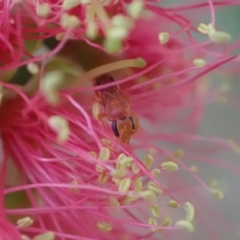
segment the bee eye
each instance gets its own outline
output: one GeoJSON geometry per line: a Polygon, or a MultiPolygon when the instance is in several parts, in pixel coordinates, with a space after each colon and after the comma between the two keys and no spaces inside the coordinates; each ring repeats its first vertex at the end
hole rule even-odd
{"type": "Polygon", "coordinates": [[[115,121],[117,120],[113,121],[111,125],[113,133],[115,134],[115,136],[119,137],[119,135],[120,137],[119,132],[117,128],[117,121],[115,121]]]}

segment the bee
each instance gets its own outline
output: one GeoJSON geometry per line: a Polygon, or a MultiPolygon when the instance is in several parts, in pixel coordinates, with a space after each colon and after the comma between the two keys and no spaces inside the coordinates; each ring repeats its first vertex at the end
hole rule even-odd
{"type": "MultiPolygon", "coordinates": [[[[128,101],[123,95],[117,85],[111,86],[100,90],[95,93],[100,98],[105,110],[105,112],[99,114],[98,117],[100,121],[105,116],[111,123],[111,127],[114,134],[119,140],[125,143],[129,143],[130,139],[131,139],[132,135],[136,133],[139,127],[138,118],[134,115],[132,113],[129,106],[128,101]]],[[[114,82],[113,76],[108,75],[102,75],[96,78],[96,85],[98,86],[114,82]]]]}

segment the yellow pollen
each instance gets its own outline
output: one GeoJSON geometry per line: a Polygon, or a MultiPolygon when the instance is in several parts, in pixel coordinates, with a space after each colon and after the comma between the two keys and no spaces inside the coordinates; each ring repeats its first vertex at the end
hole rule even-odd
{"type": "Polygon", "coordinates": [[[111,173],[112,176],[116,177],[121,178],[125,176],[127,172],[126,172],[125,168],[120,168],[113,170],[111,173]]]}
{"type": "Polygon", "coordinates": [[[51,12],[50,5],[47,3],[41,3],[43,4],[39,4],[36,9],[37,15],[40,17],[47,17],[49,16],[51,12]]]}
{"type": "Polygon", "coordinates": [[[97,158],[97,153],[93,152],[88,152],[88,154],[94,158],[97,158]]]}
{"type": "Polygon", "coordinates": [[[19,219],[17,222],[18,227],[20,228],[24,228],[32,225],[33,224],[33,220],[29,217],[26,217],[19,219]]]}
{"type": "Polygon", "coordinates": [[[80,21],[79,20],[76,16],[67,14],[68,13],[63,13],[61,16],[60,23],[63,28],[76,28],[80,25],[80,21]]]}
{"type": "Polygon", "coordinates": [[[99,120],[98,117],[101,111],[101,105],[97,102],[96,101],[93,105],[92,110],[93,117],[97,120],[99,120]]]}
{"type": "Polygon", "coordinates": [[[155,202],[156,201],[156,197],[155,193],[151,190],[146,190],[139,193],[140,198],[141,197],[152,202],[155,202]]]}
{"type": "Polygon", "coordinates": [[[200,23],[197,29],[198,29],[199,32],[205,35],[207,35],[209,30],[208,26],[206,24],[202,23],[200,23]]]}
{"type": "MultiPolygon", "coordinates": [[[[153,218],[149,218],[148,223],[148,224],[153,226],[157,226],[157,221],[153,218]]],[[[152,231],[156,231],[158,229],[153,227],[151,229],[152,231]]]]}
{"type": "Polygon", "coordinates": [[[161,32],[161,34],[160,32],[158,37],[161,44],[166,44],[169,40],[170,36],[169,38],[169,33],[165,32],[161,32]]]}
{"type": "Polygon", "coordinates": [[[167,218],[165,219],[161,222],[161,226],[170,226],[172,222],[170,218],[167,218]]]}
{"type": "Polygon", "coordinates": [[[132,171],[136,174],[138,174],[140,170],[140,169],[136,163],[133,163],[132,166],[132,171]]]}
{"type": "Polygon", "coordinates": [[[141,192],[143,189],[142,181],[142,177],[139,177],[133,181],[134,189],[136,192],[141,192]]]}
{"type": "Polygon", "coordinates": [[[168,206],[173,207],[171,208],[176,208],[180,206],[176,201],[172,200],[171,200],[168,202],[168,206]]]}
{"type": "Polygon", "coordinates": [[[235,152],[240,154],[240,146],[238,146],[235,142],[231,140],[227,140],[228,143],[230,147],[234,150],[235,150],[235,152]]]}
{"type": "Polygon", "coordinates": [[[155,177],[156,177],[161,173],[160,169],[155,169],[153,170],[152,170],[151,174],[155,177]]]}
{"type": "Polygon", "coordinates": [[[74,186],[78,185],[78,182],[75,178],[73,181],[72,179],[71,186],[72,184],[71,190],[76,193],[79,193],[80,192],[79,188],[78,188],[74,186]]]}
{"type": "Polygon", "coordinates": [[[152,205],[150,209],[153,216],[155,217],[159,217],[160,216],[159,211],[159,209],[157,205],[152,205]]]}
{"type": "Polygon", "coordinates": [[[100,230],[104,232],[108,232],[112,230],[112,226],[108,223],[104,222],[99,222],[98,221],[97,226],[100,230]]]}
{"type": "Polygon", "coordinates": [[[205,60],[200,58],[197,58],[193,60],[193,64],[197,67],[204,67],[206,65],[206,61],[205,60]]]}
{"type": "Polygon", "coordinates": [[[127,10],[127,11],[130,17],[135,18],[135,19],[139,17],[144,9],[144,2],[141,0],[134,0],[128,5],[127,10]]]}
{"type": "Polygon", "coordinates": [[[112,196],[109,197],[109,202],[110,206],[112,206],[119,207],[120,205],[119,201],[114,197],[112,196]]]}
{"type": "Polygon", "coordinates": [[[33,63],[29,63],[28,65],[27,63],[27,69],[29,72],[30,73],[34,75],[39,73],[39,68],[37,64],[33,63]]]}
{"type": "Polygon", "coordinates": [[[178,164],[174,162],[170,161],[166,161],[168,162],[163,162],[161,165],[162,168],[164,169],[173,171],[178,170],[178,164]]]}
{"type": "Polygon", "coordinates": [[[229,33],[220,31],[217,31],[213,25],[212,24],[208,24],[208,29],[209,29],[208,33],[209,37],[213,42],[217,43],[221,43],[230,42],[232,38],[232,37],[229,33]]]}
{"type": "Polygon", "coordinates": [[[194,230],[194,229],[193,225],[189,222],[185,220],[179,220],[179,221],[175,223],[175,226],[181,227],[185,229],[189,232],[193,232],[194,230]]]}
{"type": "Polygon", "coordinates": [[[124,27],[128,29],[132,29],[132,28],[134,25],[134,21],[130,18],[121,14],[118,14],[116,15],[111,19],[112,25],[117,26],[124,27]]]}
{"type": "Polygon", "coordinates": [[[143,161],[145,166],[149,169],[153,163],[154,160],[152,156],[151,155],[147,155],[144,160],[145,161],[143,161]]]}
{"type": "Polygon", "coordinates": [[[128,29],[125,27],[119,26],[115,26],[110,28],[109,29],[106,34],[106,37],[112,40],[122,40],[126,38],[127,38],[127,37],[129,33],[128,29]]]}
{"type": "Polygon", "coordinates": [[[55,236],[53,232],[45,232],[47,233],[40,234],[34,237],[33,240],[55,240],[55,236]]]}
{"type": "Polygon", "coordinates": [[[119,186],[121,181],[122,180],[117,177],[112,177],[111,179],[115,184],[118,188],[119,186]]]}
{"type": "Polygon", "coordinates": [[[124,154],[120,154],[118,157],[118,162],[121,166],[126,167],[130,167],[132,165],[133,159],[132,157],[129,157],[124,154]]]}
{"type": "Polygon", "coordinates": [[[57,141],[61,143],[66,142],[70,134],[70,130],[68,125],[68,121],[62,117],[57,115],[49,117],[48,122],[49,126],[53,129],[52,130],[56,132],[57,136],[57,141]]]}
{"type": "Polygon", "coordinates": [[[104,145],[105,147],[109,147],[111,145],[111,141],[107,139],[103,138],[105,139],[101,139],[101,141],[104,145]]]}
{"type": "Polygon", "coordinates": [[[123,194],[129,191],[129,190],[131,183],[131,179],[129,178],[123,178],[120,182],[118,189],[119,192],[123,194]]]}
{"type": "Polygon", "coordinates": [[[198,172],[198,170],[197,166],[191,166],[190,168],[191,172],[198,172]]]}
{"type": "Polygon", "coordinates": [[[64,0],[62,6],[63,9],[67,11],[70,10],[75,7],[81,4],[81,1],[79,0],[64,0]]]}
{"type": "Polygon", "coordinates": [[[153,191],[154,192],[158,194],[163,194],[163,190],[159,187],[158,187],[156,183],[152,182],[149,182],[148,187],[148,189],[153,191]]]}
{"type": "Polygon", "coordinates": [[[109,177],[106,173],[101,173],[99,176],[98,181],[100,184],[104,184],[108,181],[109,177]]]}
{"type": "Polygon", "coordinates": [[[44,96],[48,103],[54,106],[58,104],[59,102],[59,97],[57,93],[58,90],[62,85],[64,81],[64,75],[62,72],[58,71],[53,71],[46,73],[43,78],[41,88],[42,91],[44,96]]]}
{"type": "Polygon", "coordinates": [[[218,189],[211,189],[211,191],[218,199],[222,199],[224,196],[224,194],[218,189]]]}
{"type": "Polygon", "coordinates": [[[195,214],[195,210],[192,204],[188,202],[185,203],[185,208],[187,212],[186,219],[188,222],[192,222],[194,219],[195,214]]]}
{"type": "Polygon", "coordinates": [[[99,160],[105,161],[109,160],[110,156],[110,152],[109,148],[105,148],[105,147],[101,149],[99,155],[99,160]]]}
{"type": "Polygon", "coordinates": [[[105,10],[105,9],[100,3],[98,0],[91,0],[92,4],[93,7],[98,18],[103,24],[108,25],[110,21],[110,19],[106,11],[105,10]]]}
{"type": "Polygon", "coordinates": [[[137,197],[127,196],[123,199],[122,204],[126,205],[135,201],[138,199],[137,197]]]}
{"type": "Polygon", "coordinates": [[[100,173],[104,172],[105,170],[105,169],[102,165],[98,164],[95,165],[95,170],[100,173]]]}
{"type": "Polygon", "coordinates": [[[21,240],[30,240],[30,238],[29,237],[25,235],[21,235],[21,240]]]}

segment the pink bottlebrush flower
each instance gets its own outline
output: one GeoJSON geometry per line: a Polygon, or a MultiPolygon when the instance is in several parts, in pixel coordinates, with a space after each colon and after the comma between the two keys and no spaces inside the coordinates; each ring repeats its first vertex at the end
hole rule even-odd
{"type": "MultiPolygon", "coordinates": [[[[238,5],[239,1],[231,1],[195,3],[174,8],[165,8],[153,1],[74,1],[27,1],[17,2],[3,1],[1,6],[3,14],[0,51],[1,70],[9,71],[17,78],[21,78],[22,74],[15,73],[18,67],[25,66],[31,74],[26,85],[22,86],[1,82],[2,105],[0,111],[0,121],[1,137],[3,142],[1,166],[0,211],[0,235],[2,239],[32,239],[36,240],[61,239],[91,240],[101,239],[220,239],[226,232],[234,238],[237,226],[215,208],[214,195],[221,200],[223,194],[215,185],[208,186],[197,171],[197,167],[188,163],[202,161],[212,165],[225,168],[239,174],[239,169],[230,164],[215,160],[208,156],[215,149],[231,147],[238,149],[234,142],[227,142],[221,139],[208,139],[195,134],[206,103],[212,100],[221,93],[219,89],[208,89],[206,82],[210,72],[221,68],[222,64],[229,63],[235,70],[235,64],[240,61],[231,53],[239,46],[239,41],[232,45],[225,44],[232,38],[228,33],[217,31],[215,25],[214,6],[238,5]],[[117,140],[107,122],[100,123],[96,116],[105,109],[96,102],[95,91],[119,84],[121,92],[129,96],[129,108],[139,119],[141,128],[130,141],[132,152],[121,142],[116,146],[117,140]],[[35,51],[42,41],[54,37],[60,42],[48,52],[36,56],[35,51]],[[193,14],[201,8],[210,6],[212,17],[212,23],[201,23],[201,16],[193,14]],[[103,86],[95,86],[95,78],[108,72],[116,80],[103,86]],[[83,46],[76,41],[83,40],[97,50],[81,48],[79,53],[75,46],[83,46]],[[197,31],[205,35],[207,40],[199,43],[192,34],[197,31]],[[81,64],[88,59],[95,62],[95,54],[100,52],[105,59],[89,64],[81,64]],[[214,143],[213,148],[201,146],[201,142],[214,143]],[[76,40],[74,46],[70,40],[76,40]],[[68,46],[67,52],[65,46],[66,41],[68,46]],[[76,56],[80,54],[80,62],[76,56]]],[[[11,80],[12,75],[8,76],[0,80],[11,80]]]]}

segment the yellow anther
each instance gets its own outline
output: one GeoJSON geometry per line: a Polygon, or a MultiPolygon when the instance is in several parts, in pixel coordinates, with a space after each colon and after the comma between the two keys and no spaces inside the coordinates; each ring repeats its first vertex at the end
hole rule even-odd
{"type": "Polygon", "coordinates": [[[208,29],[209,29],[208,33],[209,37],[213,42],[218,43],[230,42],[232,38],[233,37],[229,34],[230,33],[219,31],[218,32],[212,24],[208,24],[208,29]]]}
{"type": "Polygon", "coordinates": [[[125,27],[119,26],[116,26],[112,27],[108,30],[106,34],[107,38],[111,39],[115,39],[120,40],[121,38],[121,40],[126,38],[128,36],[129,32],[127,28],[125,27]]]}
{"type": "Polygon", "coordinates": [[[56,71],[52,71],[45,74],[42,80],[41,90],[42,90],[44,96],[48,103],[55,106],[56,105],[59,103],[59,97],[57,93],[58,90],[62,85],[64,81],[64,74],[60,71],[54,70],[56,71]]]}
{"type": "Polygon", "coordinates": [[[78,181],[75,179],[73,179],[71,183],[72,187],[69,189],[76,193],[79,193],[80,191],[81,190],[77,187],[74,186],[78,185],[78,181]]]}
{"type": "Polygon", "coordinates": [[[136,192],[141,192],[143,188],[142,181],[142,177],[139,177],[133,181],[134,189],[136,192]]]}
{"type": "Polygon", "coordinates": [[[171,208],[176,208],[180,206],[176,201],[172,200],[171,200],[168,202],[168,206],[173,207],[171,208]]]}
{"type": "Polygon", "coordinates": [[[132,171],[136,174],[138,174],[140,170],[140,169],[136,163],[133,163],[132,166],[132,171]]]}
{"type": "Polygon", "coordinates": [[[152,155],[157,153],[157,150],[154,148],[150,148],[149,150],[149,154],[152,155]]]}
{"type": "Polygon", "coordinates": [[[104,232],[108,232],[112,230],[112,226],[108,223],[104,222],[99,222],[98,221],[97,226],[100,230],[104,232]]]}
{"type": "Polygon", "coordinates": [[[199,32],[203,34],[208,35],[208,31],[209,31],[208,25],[204,24],[205,23],[200,23],[200,24],[197,29],[198,29],[199,32]]]}
{"type": "Polygon", "coordinates": [[[158,186],[157,185],[157,184],[153,182],[149,182],[148,187],[148,189],[158,194],[162,194],[163,192],[163,190],[158,186]]]}
{"type": "Polygon", "coordinates": [[[105,170],[105,169],[102,165],[98,164],[95,165],[95,170],[100,173],[104,172],[105,170]]]}
{"type": "Polygon", "coordinates": [[[166,161],[168,162],[163,162],[161,165],[162,168],[164,169],[173,171],[178,170],[178,164],[174,162],[170,161],[166,161]]]}
{"type": "Polygon", "coordinates": [[[64,0],[62,6],[63,9],[65,10],[69,10],[81,4],[81,0],[64,0]]]}
{"type": "Polygon", "coordinates": [[[25,235],[21,235],[21,240],[30,240],[30,238],[29,237],[25,235]]]}
{"type": "Polygon", "coordinates": [[[234,149],[232,150],[235,150],[236,153],[240,153],[240,146],[237,145],[234,141],[230,140],[227,141],[230,147],[234,149]]]}
{"type": "Polygon", "coordinates": [[[38,5],[37,6],[36,11],[38,16],[41,17],[48,17],[50,15],[51,11],[50,5],[47,3],[42,3],[38,5]]]}
{"type": "Polygon", "coordinates": [[[110,156],[110,152],[109,148],[105,148],[105,147],[101,149],[99,155],[99,160],[105,161],[109,160],[110,156]]]}
{"type": "Polygon", "coordinates": [[[124,27],[130,29],[134,26],[134,23],[132,19],[128,17],[121,14],[118,14],[114,16],[111,21],[113,22],[111,23],[115,26],[119,26],[124,27]]]}
{"type": "Polygon", "coordinates": [[[185,229],[189,232],[193,232],[194,231],[194,227],[193,227],[192,223],[189,222],[185,220],[181,220],[177,222],[176,221],[175,226],[181,227],[185,229]]]}
{"type": "Polygon", "coordinates": [[[155,217],[159,217],[160,216],[159,211],[159,209],[157,205],[152,205],[150,209],[153,216],[155,217]]]}
{"type": "Polygon", "coordinates": [[[119,202],[115,197],[111,196],[109,198],[109,202],[110,206],[112,206],[116,207],[120,206],[120,203],[119,202]]]}
{"type": "Polygon", "coordinates": [[[124,193],[128,192],[131,184],[131,179],[129,178],[123,178],[120,182],[118,189],[119,192],[123,194],[124,193]]]}
{"type": "Polygon", "coordinates": [[[55,238],[55,236],[53,232],[45,232],[47,233],[40,234],[34,237],[33,240],[54,240],[55,238]]]}
{"type": "MultiPolygon", "coordinates": [[[[157,222],[154,218],[149,218],[148,223],[148,224],[153,226],[157,226],[157,222]]],[[[151,228],[152,231],[156,231],[158,229],[155,227],[151,227],[151,228]]]]}
{"type": "Polygon", "coordinates": [[[114,177],[122,178],[123,177],[126,175],[126,170],[123,168],[118,168],[120,169],[116,169],[111,172],[111,175],[114,177]]]}
{"type": "Polygon", "coordinates": [[[132,157],[129,157],[124,154],[120,154],[118,157],[118,159],[117,159],[119,164],[124,167],[130,167],[132,165],[133,159],[132,157]]]}
{"type": "Polygon", "coordinates": [[[97,158],[97,153],[93,152],[88,152],[88,154],[94,158],[97,158]]]}
{"type": "Polygon", "coordinates": [[[77,28],[80,24],[79,18],[78,17],[74,15],[70,15],[66,13],[63,13],[61,16],[60,23],[63,28],[77,28]]]}
{"type": "Polygon", "coordinates": [[[29,217],[26,217],[19,219],[17,222],[18,227],[20,228],[24,228],[32,225],[33,224],[33,220],[29,217]]]}
{"type": "Polygon", "coordinates": [[[104,145],[105,147],[109,147],[111,145],[111,141],[107,139],[103,138],[105,139],[101,139],[101,141],[104,145]]]}
{"type": "Polygon", "coordinates": [[[148,168],[150,168],[153,163],[154,160],[152,156],[151,155],[147,155],[144,160],[143,163],[144,161],[144,165],[148,168]]]}
{"type": "Polygon", "coordinates": [[[197,166],[191,166],[190,169],[191,172],[198,172],[198,170],[197,166]]]}
{"type": "Polygon", "coordinates": [[[128,6],[127,11],[130,17],[131,16],[133,18],[138,18],[144,9],[144,2],[141,0],[133,0],[128,6]]]}
{"type": "Polygon", "coordinates": [[[218,199],[222,199],[224,196],[224,194],[218,189],[211,189],[211,191],[218,199]]]}
{"type": "Polygon", "coordinates": [[[156,197],[154,192],[151,190],[146,190],[141,192],[140,191],[139,196],[147,200],[154,202],[156,201],[156,197]]]}
{"type": "Polygon", "coordinates": [[[92,114],[95,119],[99,120],[98,117],[101,111],[101,105],[97,102],[95,102],[92,107],[92,114]]]}
{"type": "Polygon", "coordinates": [[[151,175],[152,173],[152,176],[156,177],[161,173],[160,169],[156,169],[152,170],[151,175]]]}
{"type": "Polygon", "coordinates": [[[123,199],[122,204],[126,205],[135,201],[138,199],[137,197],[127,196],[123,199]]]}
{"type": "Polygon", "coordinates": [[[62,143],[67,141],[70,134],[70,130],[68,125],[68,121],[64,118],[60,116],[54,115],[56,116],[53,116],[49,117],[48,122],[49,125],[52,129],[57,134],[57,138],[58,142],[62,143]]]}
{"type": "Polygon", "coordinates": [[[206,61],[205,60],[200,58],[197,58],[193,60],[193,64],[197,67],[202,67],[206,65],[206,61]]]}
{"type": "Polygon", "coordinates": [[[161,222],[161,226],[170,226],[172,222],[170,218],[167,218],[165,219],[161,222]]]}
{"type": "Polygon", "coordinates": [[[35,63],[31,63],[27,64],[27,69],[29,72],[30,73],[34,75],[39,73],[39,68],[37,64],[35,63]]]}
{"type": "Polygon", "coordinates": [[[158,37],[161,44],[166,44],[169,40],[169,33],[165,32],[161,32],[161,34],[160,32],[158,37]]]}
{"type": "Polygon", "coordinates": [[[120,185],[121,179],[120,179],[116,177],[112,177],[111,179],[115,184],[117,187],[120,185]]]}
{"type": "Polygon", "coordinates": [[[213,179],[208,182],[208,186],[213,189],[214,187],[215,189],[218,185],[218,181],[214,179],[213,179]]]}
{"type": "Polygon", "coordinates": [[[101,173],[99,176],[98,181],[100,184],[104,184],[108,181],[109,177],[106,173],[101,173]]]}
{"type": "Polygon", "coordinates": [[[195,210],[192,204],[188,202],[185,203],[185,208],[187,212],[186,219],[188,222],[192,222],[194,219],[195,214],[195,210]]]}

